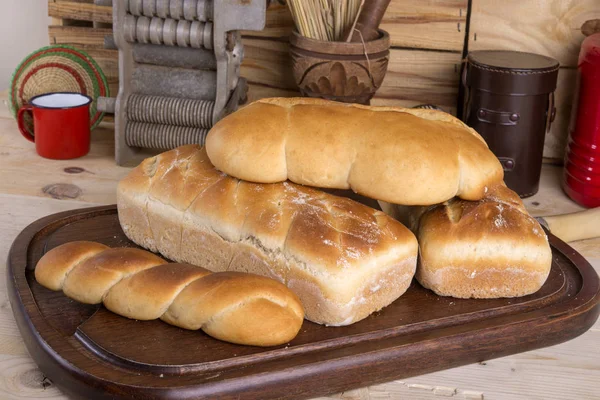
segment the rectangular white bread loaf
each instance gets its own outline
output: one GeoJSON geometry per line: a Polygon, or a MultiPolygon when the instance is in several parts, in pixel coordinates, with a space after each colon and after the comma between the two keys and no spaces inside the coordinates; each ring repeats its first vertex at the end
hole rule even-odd
{"type": "Polygon", "coordinates": [[[119,219],[126,236],[139,245],[175,261],[192,263],[213,271],[242,271],[272,277],[284,283],[297,294],[305,307],[307,320],[328,325],[347,325],[360,320],[391,303],[405,292],[414,276],[418,246],[414,235],[402,224],[381,212],[351,200],[292,183],[258,184],[238,180],[216,170],[210,162],[204,149],[194,144],[166,152],[144,161],[119,183],[117,194],[119,219]]]}

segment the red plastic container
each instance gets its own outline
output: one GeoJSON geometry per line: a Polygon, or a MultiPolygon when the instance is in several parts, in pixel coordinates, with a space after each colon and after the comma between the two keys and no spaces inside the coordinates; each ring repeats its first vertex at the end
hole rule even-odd
{"type": "Polygon", "coordinates": [[[565,159],[565,163],[563,179],[563,188],[571,199],[586,207],[595,207],[600,206],[600,32],[586,38],[582,43],[578,65],[578,82],[569,130],[569,137],[565,159]]]}

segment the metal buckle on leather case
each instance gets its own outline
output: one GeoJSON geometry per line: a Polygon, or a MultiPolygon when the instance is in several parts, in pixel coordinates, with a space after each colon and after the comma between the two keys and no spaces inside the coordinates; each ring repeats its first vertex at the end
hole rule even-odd
{"type": "Polygon", "coordinates": [[[483,122],[500,125],[517,125],[520,118],[519,114],[515,112],[507,112],[497,111],[481,108],[477,112],[477,116],[478,120],[483,122]]]}
{"type": "Polygon", "coordinates": [[[498,159],[500,162],[502,166],[504,171],[512,171],[515,167],[516,162],[515,161],[514,159],[506,157],[498,157],[498,159]]]}

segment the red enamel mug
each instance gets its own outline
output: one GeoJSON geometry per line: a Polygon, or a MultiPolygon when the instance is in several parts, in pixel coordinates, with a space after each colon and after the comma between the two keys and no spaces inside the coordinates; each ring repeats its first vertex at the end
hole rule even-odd
{"type": "Polygon", "coordinates": [[[18,110],[17,121],[20,132],[28,140],[35,143],[36,150],[39,155],[45,158],[63,160],[81,157],[87,154],[90,148],[90,118],[89,113],[91,98],[79,93],[48,93],[31,98],[28,105],[24,105],[18,110]],[[31,112],[33,116],[33,136],[26,128],[23,118],[25,112],[31,112]]]}

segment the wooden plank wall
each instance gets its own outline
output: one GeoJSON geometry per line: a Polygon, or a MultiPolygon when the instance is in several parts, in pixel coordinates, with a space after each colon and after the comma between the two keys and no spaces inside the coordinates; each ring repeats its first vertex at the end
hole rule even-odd
{"type": "MultiPolygon", "coordinates": [[[[465,34],[468,0],[429,1],[419,2],[412,0],[393,0],[388,8],[381,27],[389,32],[392,46],[387,74],[382,85],[371,103],[375,105],[389,105],[412,106],[423,103],[436,103],[448,111],[455,113],[459,73],[465,34]]],[[[244,32],[245,56],[240,73],[252,84],[249,95],[252,100],[266,95],[297,94],[290,64],[288,38],[294,24],[286,6],[274,2],[267,12],[267,26],[262,32],[244,32]]]]}
{"type": "MultiPolygon", "coordinates": [[[[533,52],[554,57],[562,63],[556,95],[558,110],[556,120],[546,140],[544,155],[549,158],[561,159],[564,152],[576,73],[577,56],[583,36],[579,30],[585,21],[600,18],[600,2],[596,0],[470,0],[392,0],[381,26],[390,33],[392,44],[389,67],[384,82],[372,101],[373,105],[396,105],[409,107],[422,103],[434,103],[455,114],[462,56],[466,50],[493,49],[509,49],[533,52]],[[464,37],[469,23],[469,38],[464,37]],[[467,21],[470,4],[470,17],[467,21]]],[[[287,7],[277,2],[273,2],[267,13],[267,27],[261,32],[244,32],[245,57],[240,73],[250,82],[249,100],[272,96],[293,96],[298,94],[291,70],[288,39],[293,23],[287,7]]],[[[86,50],[96,59],[107,75],[114,94],[118,84],[117,51],[103,49],[103,37],[110,33],[111,7],[93,6],[93,0],[49,0],[49,13],[54,22],[49,28],[50,42],[74,44],[86,50]]]]}

